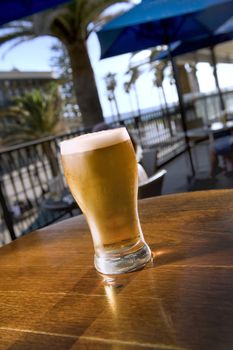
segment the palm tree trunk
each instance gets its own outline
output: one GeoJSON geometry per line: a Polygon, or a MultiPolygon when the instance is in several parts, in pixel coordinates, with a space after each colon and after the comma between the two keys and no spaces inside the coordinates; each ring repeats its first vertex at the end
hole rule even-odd
{"type": "Polygon", "coordinates": [[[117,116],[117,121],[120,121],[120,114],[118,105],[115,93],[116,92],[112,91],[113,98],[113,102],[114,100],[117,116]]]}
{"type": "Polygon", "coordinates": [[[86,43],[83,39],[83,41],[76,41],[74,44],[67,46],[71,64],[75,92],[77,100],[80,110],[82,116],[83,126],[88,128],[93,126],[96,124],[104,121],[103,116],[102,110],[99,98],[95,80],[94,74],[88,54],[86,43]]]}
{"type": "Polygon", "coordinates": [[[133,87],[135,95],[137,107],[138,113],[139,118],[141,115],[141,110],[139,104],[139,99],[136,87],[136,84],[133,84],[133,87]]]}
{"type": "Polygon", "coordinates": [[[128,93],[129,97],[129,102],[132,113],[133,113],[134,109],[132,100],[130,92],[128,93]]]}

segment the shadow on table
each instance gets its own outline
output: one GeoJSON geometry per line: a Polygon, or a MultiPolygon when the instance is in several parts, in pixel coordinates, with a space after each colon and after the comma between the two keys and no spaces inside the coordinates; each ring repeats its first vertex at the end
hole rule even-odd
{"type": "Polygon", "coordinates": [[[231,249],[232,245],[232,237],[226,238],[226,235],[223,241],[221,237],[212,237],[211,240],[202,240],[198,242],[193,242],[187,243],[184,247],[184,245],[177,244],[174,242],[165,242],[159,245],[155,243],[156,244],[149,244],[153,255],[153,264],[150,266],[153,267],[167,265],[179,262],[180,261],[186,261],[189,259],[219,252],[224,251],[224,255],[227,249],[231,249]]]}
{"type": "Polygon", "coordinates": [[[37,215],[32,223],[23,231],[23,235],[33,231],[44,227],[52,224],[62,219],[82,214],[82,212],[75,201],[68,188],[64,188],[61,192],[55,194],[53,193],[48,193],[46,198],[42,199],[37,215]]]}

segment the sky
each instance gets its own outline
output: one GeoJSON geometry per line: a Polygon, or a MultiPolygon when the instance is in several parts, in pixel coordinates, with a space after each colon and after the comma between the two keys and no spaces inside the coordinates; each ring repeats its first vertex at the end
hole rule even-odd
{"type": "MultiPolygon", "coordinates": [[[[88,41],[88,48],[95,75],[97,85],[104,116],[106,117],[112,115],[112,110],[108,101],[107,96],[104,78],[109,72],[113,73],[117,73],[117,80],[116,97],[118,102],[120,113],[125,113],[137,109],[136,100],[132,92],[130,99],[129,95],[123,92],[123,85],[127,78],[125,74],[128,66],[130,55],[127,54],[108,59],[100,60],[100,46],[96,34],[93,32],[88,41]]],[[[30,41],[26,42],[7,52],[7,44],[0,49],[0,71],[10,70],[15,68],[24,71],[48,71],[52,70],[51,63],[51,59],[54,55],[51,49],[52,45],[56,42],[56,39],[51,37],[41,37],[30,41]]],[[[158,92],[153,86],[152,81],[152,75],[146,67],[137,82],[137,89],[139,97],[140,109],[151,108],[160,105],[160,100],[158,92]]],[[[199,84],[202,92],[209,92],[215,90],[215,85],[211,67],[206,63],[199,63],[197,67],[199,84]]],[[[224,88],[233,86],[233,64],[219,64],[218,67],[220,86],[224,88]]],[[[171,86],[168,79],[166,79],[164,85],[168,102],[172,102],[177,99],[176,92],[173,86],[171,86]]]]}

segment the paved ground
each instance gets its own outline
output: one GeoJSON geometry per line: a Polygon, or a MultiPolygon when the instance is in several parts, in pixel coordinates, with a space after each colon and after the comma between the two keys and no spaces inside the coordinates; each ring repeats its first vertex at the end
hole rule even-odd
{"type": "Polygon", "coordinates": [[[167,163],[164,167],[168,172],[165,179],[162,193],[165,194],[201,190],[233,188],[233,173],[229,172],[227,173],[223,172],[217,175],[215,180],[210,177],[209,151],[209,147],[207,142],[203,142],[197,146],[192,152],[193,157],[195,166],[196,173],[196,177],[189,183],[188,179],[191,174],[190,166],[189,161],[187,154],[184,154],[178,157],[168,164],[167,163]]]}

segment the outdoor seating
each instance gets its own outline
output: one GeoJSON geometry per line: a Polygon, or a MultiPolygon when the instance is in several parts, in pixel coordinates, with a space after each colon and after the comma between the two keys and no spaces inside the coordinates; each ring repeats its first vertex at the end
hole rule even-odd
{"type": "MultiPolygon", "coordinates": [[[[197,170],[199,167],[199,162],[196,150],[196,145],[200,142],[204,142],[202,141],[208,140],[208,131],[205,129],[203,119],[201,118],[194,118],[193,120],[189,120],[186,124],[187,128],[187,134],[189,141],[190,146],[193,150],[193,154],[195,162],[195,163],[197,170]]],[[[207,151],[209,152],[209,148],[207,151]]]]}
{"type": "Polygon", "coordinates": [[[28,233],[34,230],[42,227],[47,226],[67,217],[71,217],[75,215],[78,215],[82,213],[80,209],[75,201],[68,188],[64,188],[60,193],[59,196],[54,197],[52,193],[48,193],[46,198],[42,200],[40,207],[38,209],[37,214],[34,220],[22,233],[23,235],[28,233]]]}
{"type": "Polygon", "coordinates": [[[233,126],[232,121],[227,121],[226,123],[216,122],[211,125],[210,138],[209,136],[211,146],[210,151],[211,173],[212,177],[215,177],[219,173],[224,171],[227,172],[233,170],[233,139],[232,130],[233,126]]]}
{"type": "Polygon", "coordinates": [[[60,350],[91,349],[148,349],[233,350],[233,286],[232,279],[233,267],[232,220],[233,204],[233,0],[137,0],[133,1],[69,0],[2,0],[0,4],[0,47],[2,51],[0,75],[0,183],[1,335],[0,350],[14,349],[56,349],[60,350]]]}
{"type": "Polygon", "coordinates": [[[145,182],[139,185],[138,190],[138,198],[140,199],[152,197],[161,195],[162,191],[163,182],[166,174],[168,172],[164,169],[162,169],[152,176],[148,178],[145,182]]]}
{"type": "Polygon", "coordinates": [[[187,122],[187,129],[190,142],[191,142],[194,144],[205,139],[206,139],[207,135],[202,132],[204,127],[204,123],[202,118],[195,118],[195,119],[188,121],[187,122]]]}
{"type": "Polygon", "coordinates": [[[68,214],[73,217],[73,211],[75,210],[81,213],[81,211],[78,206],[76,202],[70,192],[68,188],[66,187],[59,195],[59,197],[55,198],[49,197],[43,201],[42,206],[45,209],[49,211],[56,212],[64,213],[64,215],[68,214]]]}
{"type": "Polygon", "coordinates": [[[49,225],[54,223],[62,219],[64,219],[67,214],[67,212],[65,211],[52,211],[45,209],[47,208],[40,207],[42,208],[38,209],[36,216],[33,222],[26,227],[26,228],[22,230],[21,235],[25,235],[37,229],[42,228],[49,225]]]}
{"type": "Polygon", "coordinates": [[[145,170],[148,176],[152,176],[156,172],[157,168],[157,160],[158,152],[157,148],[150,148],[152,149],[147,149],[143,150],[142,158],[140,162],[143,167],[145,170]]]}
{"type": "MultiPolygon", "coordinates": [[[[88,80],[78,69],[73,76],[75,82],[82,78],[85,84],[93,88],[86,90],[86,95],[82,103],[83,95],[71,84],[67,90],[65,83],[63,92],[63,79],[54,79],[52,72],[21,71],[22,68],[12,61],[12,71],[2,72],[0,82],[3,91],[1,105],[6,116],[2,119],[2,149],[0,153],[1,196],[0,203],[0,224],[7,239],[9,235],[13,239],[21,235],[32,223],[34,228],[46,225],[62,215],[73,215],[73,210],[78,210],[69,194],[62,196],[66,186],[60,156],[60,141],[88,132],[125,126],[143,151],[142,159],[136,158],[147,174],[150,182],[160,168],[166,165],[169,175],[162,192],[167,193],[190,189],[190,184],[201,178],[209,178],[210,170],[210,144],[215,156],[227,171],[233,168],[231,135],[212,135],[211,123],[221,121],[225,126],[233,116],[232,109],[233,90],[228,84],[231,80],[229,71],[227,84],[220,80],[224,73],[215,66],[220,63],[232,64],[233,60],[231,53],[225,57],[225,48],[220,55],[217,45],[233,39],[233,24],[231,13],[233,9],[233,1],[223,0],[216,4],[209,1],[178,3],[174,8],[174,0],[167,0],[158,5],[156,0],[141,1],[122,16],[101,26],[96,26],[101,48],[101,58],[112,57],[121,53],[138,53],[143,49],[148,49],[152,52],[144,58],[134,55],[118,66],[106,63],[106,70],[101,77],[96,73],[97,80],[104,78],[106,90],[97,91],[91,75],[88,80]],[[210,78],[212,73],[197,67],[197,62],[211,64],[213,71],[212,84],[210,78]],[[99,99],[99,92],[108,99],[103,103],[110,104],[104,114],[99,99]],[[205,54],[199,51],[179,58],[180,54],[188,53],[207,47],[211,48],[205,54]],[[126,75],[123,84],[119,84],[118,78],[122,72],[126,75]],[[148,79],[145,84],[138,84],[138,79],[148,79]],[[172,175],[172,171],[178,174],[176,181],[172,175]],[[50,83],[58,86],[54,89],[49,87],[50,83]],[[119,97],[127,94],[127,100],[119,97]],[[167,17],[167,8],[172,9],[167,17]],[[148,12],[147,1],[151,6],[148,12]],[[151,30],[157,34],[151,36],[151,30]]],[[[28,19],[32,32],[28,31],[27,23],[19,21],[24,16],[36,13],[39,9],[35,0],[30,0],[32,6],[22,6],[25,12],[16,14],[5,10],[3,5],[1,24],[5,24],[4,28],[12,29],[9,20],[18,20],[13,31],[19,39],[22,32],[17,30],[17,26],[26,25],[29,39],[35,31],[38,38],[45,33],[34,30],[40,23],[44,23],[43,12],[38,13],[36,21],[33,16],[28,19]]],[[[48,27],[52,25],[56,38],[71,45],[71,37],[74,45],[78,38],[72,35],[78,27],[77,18],[85,18],[86,14],[85,6],[80,8],[80,16],[76,16],[69,5],[63,4],[69,15],[70,27],[65,34],[58,35],[59,23],[48,16],[48,27]]],[[[68,49],[68,55],[72,63],[83,54],[81,47],[76,47],[74,57],[68,49]]],[[[2,43],[12,41],[14,36],[7,36],[7,30],[1,30],[2,43]]],[[[55,3],[66,2],[63,0],[50,0],[45,4],[41,5],[40,10],[55,3]]],[[[92,14],[85,24],[85,31],[95,20],[92,14]]],[[[90,72],[98,68],[97,64],[92,67],[92,61],[86,61],[90,72]]],[[[67,60],[65,72],[73,71],[67,60]]],[[[59,57],[64,57],[63,50],[56,48],[59,57]]],[[[230,177],[222,173],[223,181],[228,181],[230,177]]],[[[103,8],[96,5],[96,10],[100,15],[103,8]]],[[[35,63],[36,70],[40,67],[35,63]]]]}
{"type": "MultiPolygon", "coordinates": [[[[222,166],[225,171],[232,171],[233,169],[233,135],[232,135],[230,130],[224,130],[217,133],[214,133],[213,138],[214,139],[213,146],[213,151],[217,158],[219,158],[222,166]]],[[[217,164],[219,164],[219,160],[217,159],[217,164]]]]}

